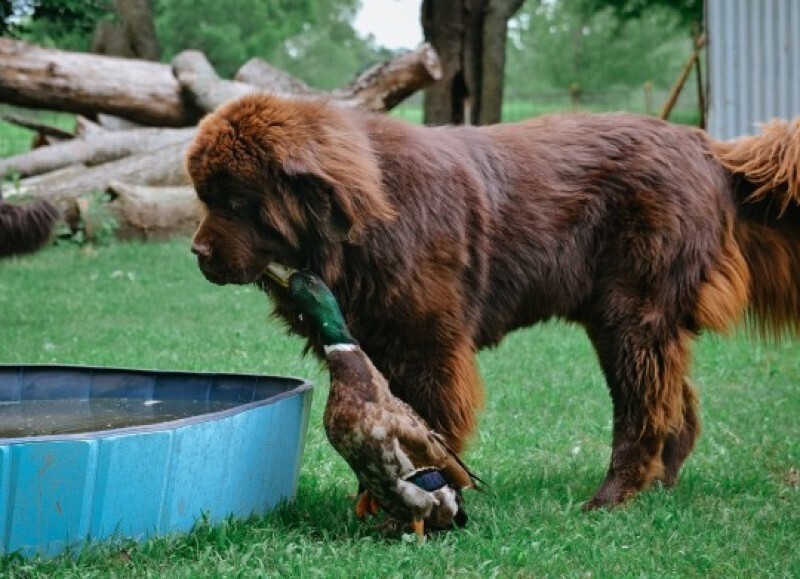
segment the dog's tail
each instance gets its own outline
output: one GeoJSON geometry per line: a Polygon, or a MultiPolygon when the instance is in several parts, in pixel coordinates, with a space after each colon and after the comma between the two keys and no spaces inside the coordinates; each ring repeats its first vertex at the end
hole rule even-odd
{"type": "Polygon", "coordinates": [[[749,311],[748,316],[749,327],[762,337],[779,339],[787,335],[800,336],[800,117],[790,122],[777,120],[764,124],[760,134],[726,142],[713,141],[711,145],[712,151],[719,161],[730,173],[734,197],[738,207],[733,236],[747,267],[749,311]]]}
{"type": "Polygon", "coordinates": [[[30,253],[42,248],[51,238],[59,213],[55,206],[47,200],[38,199],[22,203],[9,203],[0,198],[0,258],[30,253]]]}

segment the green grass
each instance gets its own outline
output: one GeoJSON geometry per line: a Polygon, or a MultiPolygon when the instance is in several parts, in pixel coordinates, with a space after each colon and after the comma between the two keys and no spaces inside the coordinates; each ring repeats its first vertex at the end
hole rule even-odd
{"type": "MultiPolygon", "coordinates": [[[[0,120],[0,159],[23,153],[30,150],[36,134],[34,131],[0,120]]],[[[19,111],[15,108],[0,104],[0,113],[13,113],[43,123],[52,125],[68,131],[74,131],[75,116],[71,114],[46,111],[19,111]]]]}
{"type": "Polygon", "coordinates": [[[766,345],[742,337],[703,337],[695,351],[694,379],[701,392],[704,432],[676,490],[651,489],[627,507],[610,512],[582,513],[579,507],[603,477],[609,452],[610,404],[591,346],[580,330],[556,322],[512,334],[498,349],[480,353],[479,362],[488,390],[480,433],[465,458],[491,486],[489,493],[466,496],[471,522],[465,530],[437,535],[421,547],[402,539],[390,539],[354,519],[348,494],[354,490],[354,479],[326,441],[320,422],[328,381],[314,360],[300,357],[301,343],[268,318],[269,303],[261,293],[248,287],[217,287],[205,281],[193,263],[186,240],[160,244],[117,244],[93,250],[64,246],[49,248],[39,254],[0,263],[0,362],[96,364],[169,369],[257,372],[306,376],[317,384],[297,501],[268,516],[210,526],[200,520],[194,532],[139,544],[129,542],[91,547],[73,557],[63,556],[50,561],[0,558],[0,576],[14,577],[387,576],[439,576],[770,577],[800,577],[800,515],[798,415],[800,411],[800,342],[766,345]]]}
{"type": "MultiPolygon", "coordinates": [[[[594,113],[619,111],[624,109],[635,113],[644,114],[644,107],[634,107],[619,105],[582,105],[576,109],[572,107],[566,97],[563,102],[539,103],[529,100],[520,100],[506,101],[503,106],[502,118],[503,122],[514,122],[547,114],[561,112],[569,112],[575,110],[594,113]]],[[[422,123],[423,113],[421,105],[413,103],[402,104],[390,112],[394,116],[413,123],[422,123]]],[[[697,126],[699,119],[699,112],[692,109],[675,109],[670,116],[670,121],[676,123],[697,126]]]]}
{"type": "Polygon", "coordinates": [[[30,149],[34,134],[32,131],[0,121],[0,159],[12,156],[26,151],[30,149]]]}

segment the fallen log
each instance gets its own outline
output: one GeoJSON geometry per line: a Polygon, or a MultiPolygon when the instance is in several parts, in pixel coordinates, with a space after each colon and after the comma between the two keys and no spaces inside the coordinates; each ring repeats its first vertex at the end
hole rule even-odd
{"type": "Polygon", "coordinates": [[[150,152],[133,155],[92,167],[73,165],[45,174],[20,180],[11,194],[19,194],[45,198],[59,204],[73,200],[89,192],[106,190],[112,181],[122,181],[134,185],[163,186],[181,186],[190,184],[183,166],[183,155],[193,132],[187,131],[188,140],[172,144],[150,152]]]}
{"type": "Polygon", "coordinates": [[[222,79],[217,74],[213,67],[202,52],[195,50],[185,50],[175,56],[172,61],[173,73],[181,86],[183,93],[195,107],[206,112],[211,112],[227,101],[255,92],[261,92],[265,89],[250,84],[222,79]]]}
{"type": "MultiPolygon", "coordinates": [[[[195,232],[201,217],[201,209],[194,189],[190,187],[153,187],[137,186],[117,181],[112,181],[106,191],[111,197],[106,209],[116,222],[115,236],[119,239],[126,240],[134,239],[143,241],[162,240],[175,236],[190,236],[195,232]]],[[[83,215],[87,235],[91,237],[93,233],[92,229],[103,224],[94,224],[89,215],[83,215]]]]}
{"type": "Polygon", "coordinates": [[[156,150],[175,143],[188,143],[194,133],[194,128],[176,129],[166,129],[150,128],[127,131],[104,131],[100,128],[87,139],[78,138],[33,150],[16,156],[0,160],[0,178],[12,175],[26,177],[43,174],[72,164],[97,165],[122,158],[134,154],[156,150]]]}
{"type": "Polygon", "coordinates": [[[106,130],[118,131],[123,130],[131,130],[146,127],[142,123],[138,123],[131,120],[116,116],[102,113],[97,113],[97,124],[102,128],[106,130]]]}
{"type": "Polygon", "coordinates": [[[173,76],[169,65],[134,59],[127,59],[51,49],[6,38],[0,38],[0,102],[26,107],[70,112],[93,117],[99,112],[122,117],[147,125],[174,127],[194,125],[201,113],[181,99],[178,82],[173,76]]]}
{"type": "MultiPolygon", "coordinates": [[[[390,110],[413,93],[441,78],[442,70],[439,60],[431,45],[424,43],[414,50],[401,55],[387,62],[376,65],[360,75],[345,88],[333,91],[307,91],[284,93],[276,88],[268,89],[270,93],[312,98],[328,98],[345,106],[357,107],[377,112],[390,110]]],[[[173,71],[185,94],[197,108],[210,112],[232,99],[263,90],[274,71],[253,63],[236,77],[255,78],[258,84],[226,80],[219,77],[203,53],[193,50],[180,52],[173,60],[173,71]]],[[[281,87],[292,86],[292,76],[284,74],[278,78],[281,87]]]]}
{"type": "Polygon", "coordinates": [[[314,90],[301,80],[286,72],[271,65],[267,62],[258,58],[252,58],[239,68],[235,75],[233,80],[280,93],[300,95],[314,93],[314,90]]]}
{"type": "Polygon", "coordinates": [[[187,237],[193,234],[201,218],[201,209],[194,190],[190,187],[152,187],[133,185],[113,180],[104,191],[63,200],[59,203],[61,220],[73,236],[81,232],[85,240],[96,241],[110,236],[123,241],[135,240],[142,241],[163,240],[177,236],[187,237]]]}
{"type": "MultiPolygon", "coordinates": [[[[187,59],[184,52],[176,58],[176,74],[184,75],[180,82],[173,73],[173,67],[160,63],[49,49],[6,38],[0,38],[0,102],[26,107],[71,112],[94,118],[99,114],[114,115],[147,126],[177,127],[194,125],[204,113],[214,109],[227,99],[246,93],[266,89],[265,85],[220,79],[209,65],[205,67],[197,62],[205,57],[187,59]],[[188,86],[191,98],[184,98],[188,86]]],[[[378,111],[388,110],[416,91],[441,77],[441,68],[433,48],[426,43],[414,50],[373,68],[344,89],[330,92],[312,91],[308,95],[342,100],[343,104],[378,111]]],[[[280,85],[269,89],[280,94],[292,75],[284,75],[280,85]]],[[[252,72],[246,69],[241,75],[246,78],[252,72]]]]}
{"type": "Polygon", "coordinates": [[[438,56],[430,43],[423,43],[415,49],[386,62],[377,64],[361,74],[346,88],[332,91],[330,95],[333,99],[376,112],[390,110],[414,93],[442,78],[443,72],[438,56]]]}
{"type": "Polygon", "coordinates": [[[76,117],[75,137],[87,140],[91,139],[108,132],[106,128],[95,122],[80,115],[76,117]]]}

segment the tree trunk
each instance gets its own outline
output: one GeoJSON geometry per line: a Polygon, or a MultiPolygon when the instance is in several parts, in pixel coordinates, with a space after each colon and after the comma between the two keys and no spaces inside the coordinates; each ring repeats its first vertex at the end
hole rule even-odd
{"type": "Polygon", "coordinates": [[[463,124],[465,120],[464,115],[465,104],[469,96],[464,76],[463,57],[463,41],[465,24],[463,15],[465,0],[423,0],[421,11],[421,22],[425,38],[434,48],[439,56],[442,69],[442,79],[426,89],[424,97],[424,122],[431,125],[450,124],[463,124]]]}
{"type": "Polygon", "coordinates": [[[501,121],[507,28],[508,21],[522,5],[525,0],[422,0],[421,20],[426,40],[431,43],[439,55],[443,70],[443,79],[425,91],[425,124],[484,124],[495,123],[501,121]]]}
{"type": "Polygon", "coordinates": [[[495,0],[487,2],[485,9],[482,29],[483,41],[483,54],[480,62],[482,72],[480,98],[481,105],[477,120],[478,124],[493,124],[501,121],[502,111],[507,32],[509,19],[517,12],[525,0],[495,0]]]}
{"type": "Polygon", "coordinates": [[[152,0],[115,0],[114,5],[117,21],[103,20],[99,23],[92,40],[91,52],[104,55],[155,61],[159,61],[160,51],[153,18],[152,0]]]}

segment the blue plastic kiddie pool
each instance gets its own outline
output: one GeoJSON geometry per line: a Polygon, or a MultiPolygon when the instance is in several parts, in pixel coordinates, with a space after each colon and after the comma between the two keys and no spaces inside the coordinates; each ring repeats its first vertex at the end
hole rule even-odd
{"type": "Polygon", "coordinates": [[[0,555],[16,552],[49,556],[86,541],[115,537],[137,539],[190,529],[201,515],[216,523],[229,515],[244,517],[263,513],[295,497],[312,396],[312,384],[305,380],[285,377],[50,365],[0,366],[0,555]]]}

